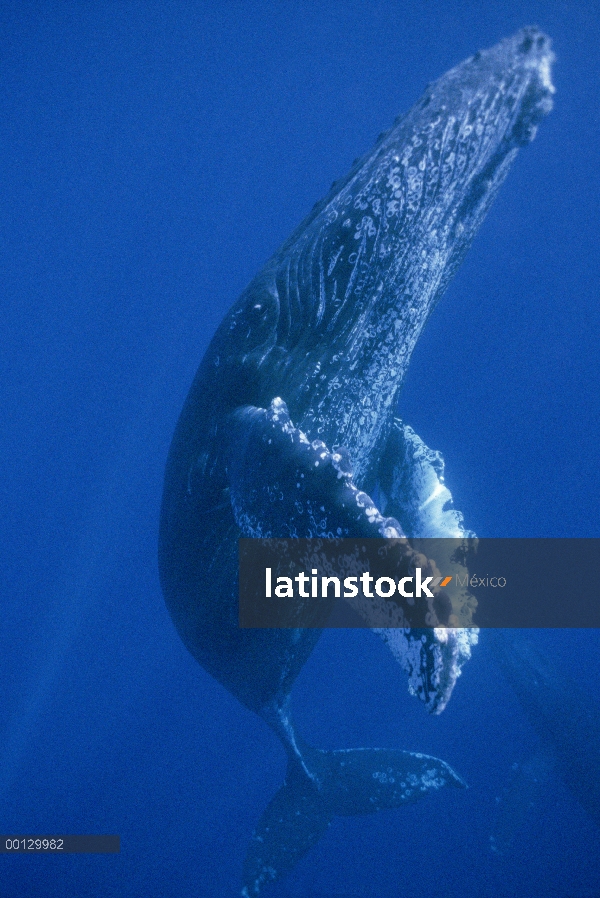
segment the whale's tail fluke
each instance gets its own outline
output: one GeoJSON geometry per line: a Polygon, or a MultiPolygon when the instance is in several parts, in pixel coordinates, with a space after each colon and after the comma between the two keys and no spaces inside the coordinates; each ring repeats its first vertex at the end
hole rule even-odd
{"type": "Polygon", "coordinates": [[[290,761],[285,782],[268,805],[255,828],[246,856],[244,865],[242,898],[252,898],[261,894],[264,886],[286,875],[327,830],[333,818],[333,813],[325,804],[318,790],[310,785],[307,779],[296,774],[290,761]]]}
{"type": "Polygon", "coordinates": [[[296,759],[290,759],[284,784],[270,802],[257,825],[245,859],[242,898],[257,898],[267,884],[287,874],[327,830],[334,817],[373,813],[379,810],[395,808],[414,801],[447,785],[465,788],[465,782],[444,762],[428,755],[397,750],[359,748],[326,752],[310,750],[310,766],[315,772],[314,780],[310,779],[296,759]]]}

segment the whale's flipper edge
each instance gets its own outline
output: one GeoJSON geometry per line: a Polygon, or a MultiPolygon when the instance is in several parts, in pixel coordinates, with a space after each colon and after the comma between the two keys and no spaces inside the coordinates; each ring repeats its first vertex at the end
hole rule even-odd
{"type": "Polygon", "coordinates": [[[361,748],[326,752],[311,750],[304,746],[303,751],[318,772],[318,787],[305,776],[295,759],[290,759],[285,782],[269,804],[256,827],[244,864],[244,885],[241,898],[257,898],[268,883],[275,881],[290,871],[328,829],[334,817],[374,813],[380,810],[396,808],[415,801],[446,786],[465,787],[463,780],[443,761],[427,755],[398,750],[361,748]]]}
{"type": "Polygon", "coordinates": [[[395,516],[406,533],[419,538],[458,538],[469,539],[474,537],[473,533],[465,528],[463,514],[453,506],[453,497],[444,480],[445,463],[441,452],[429,448],[412,428],[399,419],[395,417],[380,463],[378,473],[378,489],[385,512],[395,516]]]}
{"type": "Polygon", "coordinates": [[[232,507],[236,522],[245,536],[262,538],[277,537],[402,537],[402,531],[396,519],[383,517],[369,496],[353,485],[351,461],[343,448],[329,448],[320,440],[309,441],[305,434],[292,423],[286,404],[281,398],[275,398],[267,409],[250,406],[240,407],[229,418],[227,465],[232,507]]]}

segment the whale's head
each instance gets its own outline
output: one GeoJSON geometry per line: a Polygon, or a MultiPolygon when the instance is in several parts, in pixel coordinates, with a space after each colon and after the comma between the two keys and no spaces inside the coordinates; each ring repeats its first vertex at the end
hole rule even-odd
{"type": "Polygon", "coordinates": [[[498,141],[507,140],[521,146],[535,137],[535,127],[552,108],[552,96],[555,91],[551,78],[551,68],[555,58],[549,37],[535,27],[527,27],[489,49],[477,53],[451,70],[427,89],[420,102],[423,106],[428,102],[440,100],[443,107],[457,90],[461,104],[467,104],[473,118],[480,116],[497,118],[499,127],[497,133],[498,141]]]}
{"type": "Polygon", "coordinates": [[[535,28],[527,28],[468,59],[428,86],[420,100],[392,127],[311,212],[246,291],[224,327],[233,358],[249,368],[248,382],[257,385],[253,402],[265,405],[276,395],[284,396],[294,420],[312,437],[348,446],[359,468],[365,464],[393,414],[415,343],[428,317],[460,263],[520,147],[532,140],[539,122],[551,110],[553,90],[550,73],[553,56],[548,38],[535,28]]]}
{"type": "Polygon", "coordinates": [[[553,56],[549,39],[536,28],[526,28],[495,46],[471,57],[428,86],[420,100],[392,126],[313,211],[272,260],[273,290],[278,302],[277,348],[282,349],[288,376],[280,391],[307,431],[326,441],[334,436],[350,448],[356,461],[367,458],[393,413],[415,343],[427,319],[461,261],[520,148],[534,137],[538,124],[552,107],[551,67],[553,56]]]}
{"type": "Polygon", "coordinates": [[[555,58],[551,48],[551,41],[547,36],[534,27],[523,29],[514,36],[503,41],[495,47],[474,57],[472,62],[477,64],[478,58],[494,72],[499,88],[503,89],[507,72],[512,72],[513,96],[516,91],[512,129],[507,134],[507,139],[519,147],[533,140],[539,123],[551,110],[553,105],[552,96],[555,91],[551,78],[551,67],[555,58]]]}
{"type": "Polygon", "coordinates": [[[554,89],[551,78],[551,68],[554,59],[550,39],[535,27],[525,28],[491,48],[476,54],[453,69],[429,87],[417,105],[406,118],[414,117],[420,108],[429,120],[417,138],[427,145],[429,160],[439,148],[442,172],[438,184],[438,196],[434,202],[437,217],[443,219],[447,229],[447,246],[458,264],[495,196],[518,150],[534,138],[539,124],[552,108],[554,89]]]}

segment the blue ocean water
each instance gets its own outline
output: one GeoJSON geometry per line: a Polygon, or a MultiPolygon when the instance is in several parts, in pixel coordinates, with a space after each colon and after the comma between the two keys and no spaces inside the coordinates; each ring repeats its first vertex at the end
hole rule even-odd
{"type": "MultiPolygon", "coordinates": [[[[467,56],[528,24],[539,24],[555,41],[555,108],[517,161],[463,266],[428,324],[411,363],[399,413],[446,461],[446,478],[467,525],[483,536],[598,536],[600,410],[598,278],[600,11],[590,3],[266,2],[31,3],[0,4],[2,52],[2,304],[2,626],[0,630],[0,831],[5,832],[109,832],[121,835],[120,856],[0,857],[0,896],[236,896],[246,847],[254,824],[283,779],[286,758],[274,734],[201,669],[185,650],[165,609],[158,584],[156,546],[163,469],[173,428],[197,365],[224,312],[311,207],[431,81],[467,56]]],[[[273,896],[576,896],[600,894],[600,831],[551,772],[504,855],[488,849],[498,803],[513,766],[538,751],[538,738],[496,665],[484,633],[445,713],[432,719],[407,692],[405,676],[381,643],[365,632],[326,632],[293,689],[298,728],[309,742],[323,748],[384,745],[427,752],[449,761],[471,786],[394,812],[339,820],[273,896]]],[[[532,640],[593,699],[600,671],[596,631],[532,633],[532,640]]]]}

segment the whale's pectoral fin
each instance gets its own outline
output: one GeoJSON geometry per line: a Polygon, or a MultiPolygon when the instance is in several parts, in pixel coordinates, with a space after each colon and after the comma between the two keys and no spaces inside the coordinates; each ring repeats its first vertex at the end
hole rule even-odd
{"type": "Polygon", "coordinates": [[[458,573],[464,574],[454,556],[457,540],[469,540],[475,536],[464,528],[462,514],[453,507],[452,496],[444,482],[444,461],[440,453],[430,449],[410,427],[396,418],[381,459],[378,475],[379,502],[386,514],[393,515],[410,538],[412,545],[427,553],[431,546],[419,545],[419,539],[440,539],[435,556],[439,564],[446,554],[443,566],[444,573],[454,576],[452,584],[447,590],[456,618],[466,625],[460,628],[404,632],[393,629],[377,630],[409,677],[409,689],[423,701],[431,713],[439,714],[446,706],[462,667],[471,656],[471,648],[477,641],[478,630],[469,626],[473,600],[467,589],[459,586],[458,573]]]}
{"type": "MultiPolygon", "coordinates": [[[[268,410],[249,406],[240,408],[230,416],[228,427],[227,463],[232,507],[236,521],[245,537],[398,537],[403,534],[397,519],[383,517],[371,499],[353,485],[351,467],[343,450],[330,451],[320,440],[312,442],[291,422],[285,402],[275,398],[268,410]]],[[[426,630],[410,629],[400,624],[393,628],[374,628],[386,643],[409,677],[409,689],[423,701],[430,712],[439,714],[446,705],[463,663],[470,655],[470,647],[477,640],[474,631],[433,627],[426,630]]]]}
{"type": "Polygon", "coordinates": [[[230,497],[235,518],[244,535],[252,537],[398,537],[403,535],[397,520],[382,517],[371,498],[354,485],[350,463],[345,449],[329,449],[322,441],[311,441],[292,423],[285,403],[277,397],[268,409],[246,406],[234,411],[228,422],[227,466],[230,485],[230,497]]]}
{"type": "Polygon", "coordinates": [[[389,513],[396,516],[408,536],[422,538],[468,538],[473,535],[464,528],[462,513],[454,508],[452,495],[444,482],[444,459],[439,451],[431,450],[411,428],[399,419],[395,419],[379,466],[378,483],[382,506],[389,513]]]}
{"type": "Polygon", "coordinates": [[[373,813],[383,809],[392,809],[417,800],[448,785],[464,787],[464,782],[444,761],[423,754],[384,749],[353,749],[327,752],[310,750],[311,765],[317,770],[318,786],[299,771],[296,762],[290,761],[284,784],[267,807],[257,826],[245,860],[243,898],[258,896],[265,885],[288,873],[319,839],[328,828],[334,816],[348,816],[373,813]]]}

